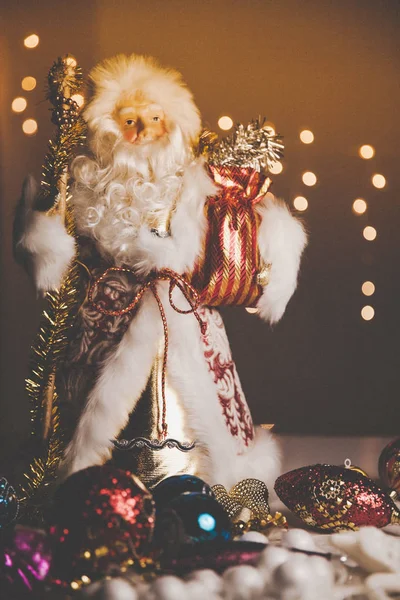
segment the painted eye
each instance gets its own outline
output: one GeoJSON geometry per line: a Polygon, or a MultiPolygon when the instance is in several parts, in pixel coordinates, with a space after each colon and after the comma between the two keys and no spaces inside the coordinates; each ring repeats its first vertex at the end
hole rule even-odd
{"type": "Polygon", "coordinates": [[[160,121],[160,117],[158,116],[154,116],[153,119],[153,121],[157,122],[160,121]]]}
{"type": "Polygon", "coordinates": [[[131,126],[135,124],[135,121],[133,119],[129,119],[125,121],[125,123],[126,125],[131,126]]]}

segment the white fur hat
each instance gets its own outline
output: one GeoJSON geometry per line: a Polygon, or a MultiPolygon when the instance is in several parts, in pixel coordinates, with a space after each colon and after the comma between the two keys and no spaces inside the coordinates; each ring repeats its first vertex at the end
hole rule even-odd
{"type": "Polygon", "coordinates": [[[90,129],[96,133],[117,133],[116,124],[113,114],[118,103],[127,97],[141,93],[149,100],[160,105],[164,109],[167,120],[179,126],[185,139],[189,142],[194,142],[200,132],[201,126],[201,121],[198,109],[193,100],[193,96],[184,83],[179,72],[173,70],[160,67],[153,58],[135,55],[128,56],[121,54],[101,63],[92,70],[90,77],[94,85],[94,95],[84,113],[90,129]]]}

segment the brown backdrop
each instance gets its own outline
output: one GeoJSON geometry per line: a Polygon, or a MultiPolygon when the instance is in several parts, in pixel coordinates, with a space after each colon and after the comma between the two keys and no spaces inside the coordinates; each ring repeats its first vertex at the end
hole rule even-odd
{"type": "Polygon", "coordinates": [[[29,345],[38,323],[39,304],[25,274],[14,264],[11,253],[11,228],[13,209],[24,175],[30,171],[40,178],[40,167],[52,129],[42,87],[49,66],[58,55],[73,53],[86,71],[99,60],[119,52],[147,53],[182,71],[196,98],[206,124],[215,129],[218,117],[225,114],[244,122],[260,114],[268,117],[286,137],[285,171],[274,178],[274,192],[291,202],[297,194],[307,195],[309,208],[304,215],[311,240],[304,259],[299,288],[282,322],[272,330],[240,308],[224,312],[241,378],[256,421],[277,423],[281,431],[324,433],[398,433],[399,338],[399,173],[397,153],[399,134],[399,6],[397,0],[368,1],[364,0],[249,0],[148,0],[144,2],[117,0],[3,2],[2,74],[0,88],[2,116],[1,175],[2,308],[1,313],[1,438],[3,448],[15,449],[28,430],[29,415],[23,388],[29,345]],[[12,114],[10,105],[14,96],[25,94],[30,105],[23,115],[12,114]],[[373,161],[361,161],[356,152],[361,143],[372,143],[378,151],[373,161]],[[350,207],[356,197],[365,197],[369,204],[368,215],[355,218],[350,207]],[[22,120],[31,116],[38,120],[39,132],[30,138],[21,133],[22,120]],[[25,75],[35,75],[39,84],[35,91],[22,94],[20,82],[25,75]],[[375,190],[369,181],[372,172],[382,172],[389,182],[383,191],[375,190]],[[301,182],[301,173],[309,168],[320,178],[317,186],[307,189],[301,182]],[[376,294],[369,300],[364,299],[359,288],[366,278],[376,283],[376,294]],[[307,126],[316,134],[312,146],[301,145],[297,133],[307,126]],[[40,45],[34,50],[24,49],[23,38],[32,31],[40,35],[40,45]],[[371,303],[377,312],[372,322],[364,322],[359,315],[362,305],[371,303]],[[377,228],[376,242],[365,242],[361,231],[367,223],[377,228]]]}

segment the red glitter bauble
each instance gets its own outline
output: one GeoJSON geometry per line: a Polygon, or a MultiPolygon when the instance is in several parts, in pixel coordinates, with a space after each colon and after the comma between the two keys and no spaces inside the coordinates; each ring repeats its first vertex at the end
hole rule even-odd
{"type": "Polygon", "coordinates": [[[82,578],[84,582],[117,570],[122,566],[140,564],[149,556],[149,549],[155,521],[155,506],[151,494],[137,477],[128,472],[107,465],[99,467],[91,467],[76,473],[66,480],[56,492],[51,519],[50,533],[53,543],[53,577],[62,581],[78,580],[82,578]]]}
{"type": "Polygon", "coordinates": [[[364,475],[358,470],[336,466],[317,464],[290,471],[278,478],[275,485],[275,491],[284,504],[309,526],[320,531],[329,532],[350,529],[354,530],[366,525],[382,527],[392,523],[400,523],[400,513],[396,506],[389,496],[370,479],[364,475]]]}
{"type": "Polygon", "coordinates": [[[383,450],[379,458],[379,474],[381,479],[385,485],[396,492],[399,497],[400,495],[400,438],[397,438],[388,444],[383,450]]]}

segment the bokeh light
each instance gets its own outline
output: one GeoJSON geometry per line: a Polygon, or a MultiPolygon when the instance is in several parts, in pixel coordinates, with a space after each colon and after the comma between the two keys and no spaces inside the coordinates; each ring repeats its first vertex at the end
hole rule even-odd
{"type": "Polygon", "coordinates": [[[368,306],[364,306],[361,311],[361,315],[364,320],[368,321],[373,319],[375,314],[374,308],[372,306],[366,305],[368,306]]]}
{"type": "Polygon", "coordinates": [[[25,134],[27,135],[31,135],[35,134],[38,128],[38,126],[36,120],[32,119],[28,119],[23,122],[22,128],[25,134]]]}
{"type": "Polygon", "coordinates": [[[301,211],[305,211],[308,207],[308,202],[306,198],[302,196],[298,196],[293,200],[293,204],[296,210],[301,211]]]}
{"type": "Polygon", "coordinates": [[[21,86],[23,90],[27,91],[31,91],[35,88],[37,83],[35,78],[31,76],[26,76],[28,77],[24,77],[21,83],[21,86]]]}
{"type": "Polygon", "coordinates": [[[313,186],[315,185],[317,181],[317,177],[316,176],[313,172],[309,171],[303,173],[302,178],[303,183],[308,186],[313,186]]]}
{"type": "Polygon", "coordinates": [[[386,184],[386,180],[384,176],[380,174],[374,174],[372,178],[372,183],[376,188],[380,189],[384,188],[386,184]]]}
{"type": "Polygon", "coordinates": [[[25,98],[21,97],[16,97],[12,102],[11,107],[13,111],[14,112],[18,113],[22,112],[26,109],[27,105],[27,102],[25,98]]]}
{"type": "Polygon", "coordinates": [[[69,56],[65,59],[65,63],[70,66],[72,67],[76,67],[77,66],[77,62],[75,58],[73,56],[69,56]]]}
{"type": "Polygon", "coordinates": [[[375,290],[375,285],[370,281],[365,281],[362,285],[362,293],[367,296],[371,296],[374,294],[375,290]]]}
{"type": "Polygon", "coordinates": [[[367,205],[366,201],[360,198],[357,198],[353,203],[353,212],[357,214],[363,214],[365,213],[367,209],[367,205]]]}
{"type": "Polygon", "coordinates": [[[375,149],[370,145],[365,144],[367,145],[362,145],[359,149],[359,154],[361,158],[366,159],[371,159],[375,154],[375,149]]]}
{"type": "Polygon", "coordinates": [[[364,228],[363,233],[364,238],[369,241],[374,241],[377,236],[377,232],[375,228],[371,226],[368,226],[364,228]]]}
{"type": "Polygon", "coordinates": [[[78,105],[80,107],[84,105],[85,100],[82,94],[78,94],[78,93],[71,96],[71,99],[75,101],[78,105]]]}
{"type": "Polygon", "coordinates": [[[24,43],[25,47],[31,49],[37,47],[37,46],[39,43],[39,36],[36,34],[31,34],[24,39],[24,43]]]}
{"type": "Polygon", "coordinates": [[[275,126],[272,122],[268,121],[266,121],[263,127],[271,136],[276,135],[276,131],[275,126]]]}
{"type": "Polygon", "coordinates": [[[300,140],[305,144],[311,144],[314,140],[314,134],[309,130],[302,130],[300,134],[300,140]]]}
{"type": "Polygon", "coordinates": [[[228,116],[222,116],[218,121],[218,126],[223,130],[228,130],[232,128],[233,124],[233,120],[228,116]]]}
{"type": "Polygon", "coordinates": [[[280,174],[283,170],[283,166],[281,162],[277,161],[276,160],[269,168],[269,172],[273,174],[280,174]]]}

